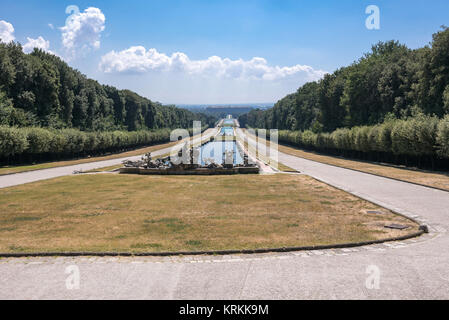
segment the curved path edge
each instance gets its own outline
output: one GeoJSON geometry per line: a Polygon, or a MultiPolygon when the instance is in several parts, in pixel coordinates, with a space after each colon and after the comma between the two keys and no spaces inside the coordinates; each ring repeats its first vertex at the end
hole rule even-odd
{"type": "Polygon", "coordinates": [[[423,229],[419,231],[411,234],[398,237],[367,241],[347,243],[325,245],[307,246],[293,247],[271,248],[241,250],[190,251],[168,252],[145,252],[141,253],[121,252],[47,252],[25,253],[0,253],[0,257],[9,258],[38,257],[72,257],[93,256],[108,257],[121,256],[125,257],[168,256],[184,256],[207,255],[220,255],[243,254],[277,253],[286,252],[293,252],[336,249],[351,248],[397,241],[402,241],[418,237],[426,233],[423,229]]]}

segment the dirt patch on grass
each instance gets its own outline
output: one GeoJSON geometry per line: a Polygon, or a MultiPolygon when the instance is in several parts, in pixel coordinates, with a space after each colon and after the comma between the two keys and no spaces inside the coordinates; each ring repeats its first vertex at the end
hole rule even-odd
{"type": "Polygon", "coordinates": [[[88,175],[64,177],[0,190],[0,252],[75,251],[109,251],[148,252],[198,250],[248,249],[331,244],[373,240],[405,235],[418,231],[418,226],[409,220],[306,176],[277,174],[250,176],[146,176],[124,175],[88,175]],[[383,228],[386,223],[404,224],[410,226],[405,231],[383,228]],[[381,214],[371,214],[367,211],[381,211],[381,214]]]}

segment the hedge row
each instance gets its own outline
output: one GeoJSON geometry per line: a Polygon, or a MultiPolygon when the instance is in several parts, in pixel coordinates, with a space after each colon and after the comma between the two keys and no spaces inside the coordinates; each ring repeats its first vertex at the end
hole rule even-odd
{"type": "Polygon", "coordinates": [[[13,157],[17,160],[21,155],[25,155],[28,161],[41,160],[43,154],[46,158],[62,157],[70,157],[99,154],[107,152],[112,152],[160,143],[169,142],[171,129],[161,129],[153,131],[138,131],[86,132],[73,129],[64,129],[60,130],[39,128],[40,127],[20,128],[0,126],[0,159],[4,160],[13,157]]]}
{"type": "Polygon", "coordinates": [[[279,131],[279,142],[319,151],[336,153],[347,156],[356,156],[362,154],[369,155],[364,158],[378,158],[381,154],[383,162],[389,155],[391,159],[396,159],[401,155],[407,162],[407,158],[412,159],[423,159],[432,162],[439,159],[449,160],[449,115],[442,119],[435,117],[420,115],[412,118],[389,120],[377,125],[338,129],[331,133],[314,133],[310,131],[293,131],[283,130],[279,131]]]}

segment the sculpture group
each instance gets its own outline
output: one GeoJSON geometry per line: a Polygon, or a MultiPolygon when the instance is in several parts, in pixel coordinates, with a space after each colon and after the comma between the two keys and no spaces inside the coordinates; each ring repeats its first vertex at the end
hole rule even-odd
{"type": "Polygon", "coordinates": [[[153,159],[151,152],[144,155],[141,160],[135,161],[127,160],[123,162],[124,166],[121,170],[122,173],[160,174],[167,173],[177,173],[182,174],[198,172],[200,174],[208,174],[245,173],[258,173],[259,169],[256,164],[251,162],[245,152],[243,155],[243,164],[234,164],[235,151],[231,150],[225,150],[222,154],[222,162],[218,163],[214,158],[203,158],[201,162],[201,147],[189,147],[186,142],[175,156],[170,156],[153,159]]]}

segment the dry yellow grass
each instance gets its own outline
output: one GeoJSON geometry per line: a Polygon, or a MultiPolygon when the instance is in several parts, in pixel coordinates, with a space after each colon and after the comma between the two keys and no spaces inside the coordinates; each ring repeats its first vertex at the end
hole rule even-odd
{"type": "Polygon", "coordinates": [[[284,153],[294,155],[306,159],[350,169],[358,170],[364,172],[378,175],[390,178],[398,179],[403,181],[415,183],[438,188],[449,191],[449,174],[440,172],[431,172],[423,170],[404,168],[367,162],[361,161],[351,160],[335,157],[320,154],[282,145],[278,145],[279,151],[284,153]]]}
{"type": "Polygon", "coordinates": [[[380,239],[407,234],[417,231],[417,225],[400,216],[305,176],[284,174],[247,176],[146,176],[102,174],[64,177],[0,190],[0,252],[75,251],[126,251],[137,252],[194,250],[246,249],[331,244],[380,239]],[[384,224],[390,222],[406,224],[411,227],[404,231],[384,229],[384,224]],[[368,214],[366,210],[381,210],[383,215],[368,214]]]}

